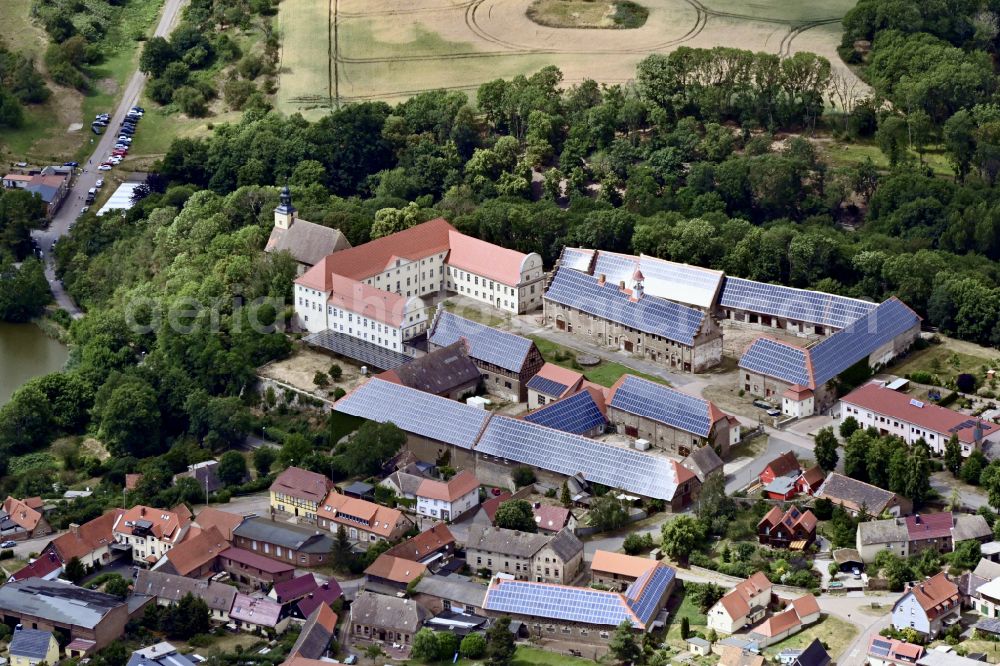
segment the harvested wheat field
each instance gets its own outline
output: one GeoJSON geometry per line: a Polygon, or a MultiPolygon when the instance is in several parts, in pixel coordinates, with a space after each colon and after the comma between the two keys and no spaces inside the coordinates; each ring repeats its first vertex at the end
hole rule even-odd
{"type": "Polygon", "coordinates": [[[850,74],[835,52],[840,38],[840,20],[855,0],[759,0],[634,0],[649,12],[644,21],[608,25],[619,2],[594,3],[596,14],[577,10],[583,0],[567,0],[568,10],[561,13],[551,6],[563,0],[545,0],[547,23],[566,21],[567,27],[539,24],[528,15],[537,15],[539,0],[315,0],[283,0],[279,16],[283,45],[278,103],[282,111],[318,115],[338,103],[365,100],[399,101],[422,91],[440,89],[474,91],[483,81],[533,72],[546,65],[557,65],[563,72],[567,86],[589,77],[606,84],[632,81],[637,63],[649,53],[668,52],[682,45],[705,48],[723,45],[788,55],[801,50],[825,55],[842,73],[850,74]],[[571,27],[574,21],[587,23],[587,27],[571,27]]]}

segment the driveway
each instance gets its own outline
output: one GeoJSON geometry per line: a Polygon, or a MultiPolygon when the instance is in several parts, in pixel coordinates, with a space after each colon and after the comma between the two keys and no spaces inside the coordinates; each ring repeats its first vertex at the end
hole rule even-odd
{"type": "Polygon", "coordinates": [[[744,488],[757,479],[768,463],[781,454],[790,451],[799,459],[813,459],[814,451],[810,441],[800,435],[795,435],[767,428],[769,438],[767,447],[762,453],[754,458],[745,457],[736,459],[726,464],[724,468],[726,476],[726,492],[730,495],[744,488]]]}
{"type": "MultiPolygon", "coordinates": [[[[77,176],[60,208],[52,219],[48,228],[31,232],[42,250],[45,261],[45,273],[57,304],[74,318],[80,318],[83,314],[63,288],[62,283],[56,278],[54,262],[52,256],[52,246],[55,241],[68,233],[71,226],[79,216],[89,190],[95,186],[97,180],[112,172],[97,172],[97,167],[111,151],[117,135],[115,131],[107,131],[102,135],[93,138],[94,151],[86,163],[82,163],[77,176]]],[[[120,103],[113,113],[108,129],[116,128],[120,125],[129,109],[137,103],[147,79],[146,75],[136,70],[126,84],[120,103]]],[[[185,0],[166,0],[160,20],[154,32],[154,36],[166,37],[176,22],[185,0]]],[[[89,127],[89,119],[84,119],[84,127],[89,127]]],[[[138,131],[144,131],[140,122],[138,131]]]]}

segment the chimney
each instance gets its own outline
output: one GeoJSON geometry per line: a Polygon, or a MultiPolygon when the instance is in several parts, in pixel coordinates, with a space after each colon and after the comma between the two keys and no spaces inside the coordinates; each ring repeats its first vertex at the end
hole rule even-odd
{"type": "Polygon", "coordinates": [[[604,286],[606,282],[606,274],[602,273],[598,275],[598,283],[600,286],[604,286]]]}
{"type": "Polygon", "coordinates": [[[71,533],[76,536],[79,536],[80,525],[77,523],[71,523],[68,528],[70,532],[71,533]]]}
{"type": "Polygon", "coordinates": [[[624,280],[619,281],[619,287],[620,291],[624,292],[626,288],[626,284],[624,280]]]}
{"type": "Polygon", "coordinates": [[[140,507],[140,516],[144,516],[146,512],[146,508],[144,507],[140,507]]]}

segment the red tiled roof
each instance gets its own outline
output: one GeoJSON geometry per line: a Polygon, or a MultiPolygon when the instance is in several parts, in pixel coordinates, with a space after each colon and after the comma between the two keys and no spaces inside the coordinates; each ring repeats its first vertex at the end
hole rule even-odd
{"type": "Polygon", "coordinates": [[[202,567],[211,562],[222,552],[229,548],[229,544],[217,529],[213,527],[203,531],[168,550],[165,556],[179,576],[188,576],[202,567]]]}
{"type": "Polygon", "coordinates": [[[657,561],[604,550],[596,550],[591,564],[591,570],[615,574],[632,578],[639,578],[655,565],[657,561]]]}
{"type": "Polygon", "coordinates": [[[130,473],[125,475],[125,490],[135,490],[138,485],[143,478],[143,474],[139,473],[130,473]]]}
{"type": "Polygon", "coordinates": [[[480,483],[474,474],[466,470],[462,470],[446,482],[429,479],[423,480],[417,490],[416,496],[437,500],[453,502],[478,489],[480,483]]]}
{"type": "Polygon", "coordinates": [[[327,302],[332,306],[350,311],[379,322],[395,327],[401,326],[404,321],[408,302],[414,297],[405,297],[392,291],[382,290],[370,285],[340,275],[332,274],[327,281],[328,288],[324,290],[331,292],[327,302]]]}
{"type": "Polygon", "coordinates": [[[783,514],[779,507],[773,506],[763,517],[758,523],[758,529],[763,523],[773,527],[781,521],[783,514]]]}
{"type": "Polygon", "coordinates": [[[963,425],[972,422],[978,422],[981,426],[983,436],[986,437],[1000,431],[1000,426],[981,419],[974,418],[931,403],[922,403],[923,407],[915,406],[910,395],[883,387],[876,383],[870,383],[855,390],[841,399],[842,401],[891,418],[918,426],[922,428],[942,435],[947,438],[954,432],[963,443],[974,444],[975,424],[963,425]]]}
{"type": "Polygon", "coordinates": [[[425,557],[449,546],[454,547],[455,539],[451,532],[445,523],[437,523],[429,529],[393,547],[386,552],[391,555],[415,561],[419,561],[425,557]]]}
{"type": "Polygon", "coordinates": [[[801,624],[801,621],[794,609],[790,608],[780,613],[774,615],[769,618],[763,623],[755,628],[752,632],[768,637],[775,637],[788,631],[801,624]]]}
{"type": "Polygon", "coordinates": [[[26,531],[30,532],[35,529],[42,518],[42,514],[24,502],[13,497],[8,496],[3,503],[3,509],[8,515],[13,522],[26,531]]]}
{"type": "Polygon", "coordinates": [[[26,498],[23,501],[26,505],[33,509],[39,510],[43,508],[44,502],[39,496],[32,497],[26,498]]]}
{"type": "Polygon", "coordinates": [[[567,388],[557,397],[562,397],[570,393],[575,391],[582,382],[584,378],[582,374],[546,361],[536,375],[542,378],[549,379],[567,388]]]}
{"type": "Polygon", "coordinates": [[[822,469],[817,465],[815,465],[804,472],[801,480],[814,490],[819,487],[825,479],[825,475],[822,469]]]}
{"type": "Polygon", "coordinates": [[[232,547],[222,552],[220,556],[234,562],[253,567],[267,573],[275,574],[284,572],[294,570],[294,565],[278,561],[253,552],[238,548],[232,547]]]}
{"type": "Polygon", "coordinates": [[[237,592],[233,606],[229,614],[233,620],[266,627],[275,627],[278,623],[281,611],[281,606],[270,599],[253,597],[237,592]]]}
{"type": "Polygon", "coordinates": [[[517,285],[521,280],[522,266],[527,255],[517,251],[501,247],[455,231],[449,231],[450,250],[447,261],[448,265],[512,286],[517,285]]]}
{"type": "Polygon", "coordinates": [[[137,521],[147,521],[151,523],[151,531],[157,539],[179,544],[183,528],[187,526],[190,521],[191,515],[189,510],[181,505],[172,509],[165,509],[136,505],[121,515],[115,524],[114,529],[116,533],[133,534],[133,524],[137,521]]]}
{"type": "Polygon", "coordinates": [[[913,586],[910,590],[914,597],[927,614],[930,619],[953,608],[959,601],[959,592],[957,586],[942,572],[930,578],[913,586]]]}
{"type": "Polygon", "coordinates": [[[564,507],[551,505],[542,504],[533,508],[534,519],[540,529],[550,531],[558,531],[565,527],[570,517],[570,510],[564,507]]]}
{"type": "Polygon", "coordinates": [[[911,541],[929,539],[950,538],[954,521],[951,513],[938,513],[934,514],[919,514],[905,517],[908,536],[911,541]]]}
{"type": "Polygon", "coordinates": [[[11,577],[11,581],[16,581],[31,578],[42,578],[63,567],[56,553],[52,551],[48,551],[43,553],[31,563],[15,572],[11,577]]]}
{"type": "Polygon", "coordinates": [[[244,516],[213,508],[214,507],[204,507],[196,517],[196,521],[199,527],[206,530],[213,528],[217,529],[224,539],[231,542],[233,530],[243,522],[244,516]]]}
{"type": "Polygon", "coordinates": [[[289,580],[275,583],[272,591],[274,592],[278,602],[284,604],[298,599],[308,594],[317,588],[318,584],[313,574],[309,573],[289,580]]]}
{"type": "MultiPolygon", "coordinates": [[[[329,605],[344,595],[340,585],[335,579],[331,577],[304,597],[298,601],[297,607],[304,617],[308,618],[317,607],[322,606],[329,609],[329,605]]],[[[333,614],[332,623],[334,626],[336,623],[336,614],[333,614]]],[[[332,624],[329,630],[332,630],[332,624]]]]}
{"type": "Polygon", "coordinates": [[[781,454],[769,463],[765,468],[771,470],[775,478],[785,476],[795,471],[800,469],[799,464],[795,456],[790,452],[786,452],[781,454]]]}
{"type": "Polygon", "coordinates": [[[67,562],[74,557],[82,558],[99,549],[108,546],[114,540],[113,527],[118,518],[125,512],[121,509],[114,509],[94,519],[76,527],[71,526],[69,530],[55,538],[51,543],[62,562],[67,562]]]}
{"type": "Polygon", "coordinates": [[[504,502],[509,500],[513,495],[507,491],[502,491],[499,495],[494,496],[482,503],[481,507],[486,514],[491,524],[495,522],[495,515],[500,505],[504,502]]]}
{"type": "Polygon", "coordinates": [[[399,510],[386,507],[364,500],[348,497],[333,489],[326,498],[319,506],[317,510],[317,515],[331,521],[351,526],[360,527],[384,538],[389,538],[402,518],[402,514],[399,510]],[[344,517],[341,514],[367,522],[367,525],[344,517]]]}
{"type": "Polygon", "coordinates": [[[325,475],[295,467],[288,467],[280,473],[270,487],[270,491],[321,504],[333,486],[333,482],[325,475]]]}
{"type": "Polygon", "coordinates": [[[813,395],[813,391],[809,388],[798,384],[791,385],[783,394],[783,397],[786,397],[792,400],[798,401],[803,400],[813,395]]]}
{"type": "Polygon", "coordinates": [[[398,583],[407,584],[426,573],[427,567],[420,563],[383,553],[365,570],[366,576],[372,576],[398,583]]]}
{"type": "Polygon", "coordinates": [[[804,618],[808,616],[820,613],[820,608],[816,597],[811,594],[807,594],[792,600],[791,605],[800,619],[804,618]]]}

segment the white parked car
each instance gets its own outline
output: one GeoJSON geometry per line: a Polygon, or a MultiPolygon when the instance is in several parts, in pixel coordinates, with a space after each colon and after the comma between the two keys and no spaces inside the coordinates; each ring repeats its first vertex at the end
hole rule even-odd
{"type": "Polygon", "coordinates": [[[102,163],[98,168],[99,171],[108,171],[112,170],[113,167],[114,166],[108,163],[102,163]]]}
{"type": "Polygon", "coordinates": [[[98,179],[95,184],[95,187],[99,189],[103,187],[104,181],[103,179],[98,179]]]}

